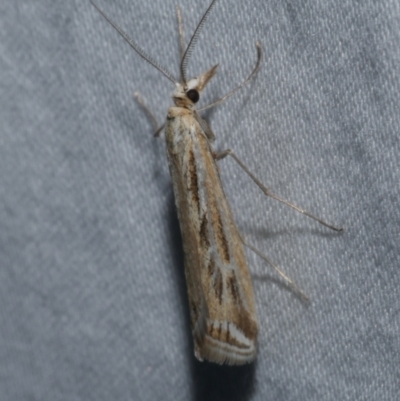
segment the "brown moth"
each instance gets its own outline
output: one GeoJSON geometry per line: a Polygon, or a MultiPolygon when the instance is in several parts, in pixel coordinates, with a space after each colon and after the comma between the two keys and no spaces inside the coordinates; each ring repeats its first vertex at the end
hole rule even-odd
{"type": "MultiPolygon", "coordinates": [[[[166,132],[167,154],[183,241],[185,270],[188,293],[191,323],[196,357],[201,360],[206,359],[217,363],[242,364],[253,360],[256,352],[257,323],[254,298],[250,275],[246,263],[242,241],[234,222],[222,186],[214,154],[210,146],[209,139],[195,115],[192,102],[186,98],[187,89],[182,92],[179,86],[174,94],[174,101],[180,107],[171,107],[167,113],[166,132]]],[[[199,91],[199,85],[196,81],[188,81],[188,89],[199,91]]],[[[211,70],[199,77],[199,81],[209,78],[214,71],[211,70]]]]}
{"type": "MultiPolygon", "coordinates": [[[[214,135],[206,121],[201,118],[195,108],[202,91],[216,72],[217,65],[195,78],[186,80],[186,69],[188,61],[201,29],[216,1],[212,1],[199,23],[186,48],[184,44],[182,22],[180,10],[176,7],[179,30],[181,63],[179,81],[150,57],[114,22],[91,0],[93,5],[141,57],[151,64],[176,85],[172,97],[175,106],[169,108],[165,125],[156,130],[156,136],[164,127],[169,168],[171,176],[183,243],[185,272],[189,303],[191,325],[194,343],[194,351],[196,358],[221,364],[238,365],[252,362],[255,358],[258,327],[251,278],[247,267],[244,249],[245,244],[269,263],[303,298],[308,299],[289,278],[285,275],[262,254],[241,237],[233,219],[232,214],[224,193],[216,161],[228,155],[232,157],[266,195],[282,202],[300,212],[337,231],[341,230],[328,224],[296,206],[271,193],[248,169],[233,152],[229,149],[218,154],[213,151],[211,144],[214,139],[214,135]]],[[[258,69],[261,57],[261,45],[256,41],[257,57],[256,65],[247,79],[229,93],[197,111],[218,105],[247,83],[258,69]]],[[[141,99],[137,97],[140,104],[145,107],[141,99]]],[[[155,121],[151,113],[146,109],[151,118],[155,121]]]]}

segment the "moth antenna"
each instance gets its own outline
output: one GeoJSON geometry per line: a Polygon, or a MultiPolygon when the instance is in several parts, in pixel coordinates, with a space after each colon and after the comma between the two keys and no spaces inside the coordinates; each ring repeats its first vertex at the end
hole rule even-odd
{"type": "Polygon", "coordinates": [[[185,50],[184,41],[183,24],[181,11],[179,7],[179,6],[176,5],[175,10],[176,8],[177,20],[178,24],[179,44],[179,55],[180,59],[179,61],[181,62],[183,58],[185,50]]]}
{"type": "Polygon", "coordinates": [[[186,82],[186,70],[188,62],[193,51],[193,49],[197,41],[202,28],[207,19],[210,12],[217,0],[213,0],[201,19],[195,30],[195,31],[190,40],[185,52],[181,61],[180,69],[181,79],[182,82],[186,82]]]}
{"type": "Polygon", "coordinates": [[[158,63],[143,50],[125,31],[121,28],[101,9],[91,0],[90,1],[91,3],[97,10],[109,23],[123,38],[140,56],[159,71],[172,82],[176,83],[177,81],[169,71],[163,67],[158,63]]]}

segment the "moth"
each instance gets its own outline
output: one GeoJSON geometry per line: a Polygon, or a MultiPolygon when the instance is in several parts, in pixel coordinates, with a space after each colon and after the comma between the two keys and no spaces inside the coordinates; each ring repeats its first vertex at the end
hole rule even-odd
{"type": "MultiPolygon", "coordinates": [[[[306,298],[294,283],[261,253],[242,238],[234,222],[222,185],[216,161],[230,155],[256,183],[265,194],[286,204],[304,214],[335,230],[340,230],[328,224],[305,211],[271,193],[248,169],[230,149],[219,153],[214,152],[211,145],[215,137],[207,122],[197,112],[220,104],[248,82],[254,75],[258,69],[261,57],[261,45],[256,41],[257,59],[256,64],[247,79],[229,93],[210,104],[196,111],[195,105],[199,100],[202,92],[216,72],[217,64],[195,78],[187,79],[186,72],[188,62],[201,30],[210,12],[217,0],[213,0],[202,17],[186,48],[184,42],[182,20],[180,10],[176,6],[179,34],[180,56],[180,80],[175,79],[173,75],[150,57],[113,21],[91,0],[93,5],[139,55],[175,84],[175,89],[172,95],[174,105],[168,109],[165,125],[158,129],[155,123],[157,135],[164,127],[168,161],[183,242],[185,274],[188,294],[191,326],[194,344],[194,352],[197,359],[206,360],[220,364],[239,365],[249,363],[255,359],[258,328],[253,290],[244,250],[245,244],[268,262],[286,280],[288,284],[306,298]]],[[[145,108],[143,101],[137,96],[139,103],[145,108]]],[[[151,113],[146,109],[151,118],[155,121],[151,113]]]]}

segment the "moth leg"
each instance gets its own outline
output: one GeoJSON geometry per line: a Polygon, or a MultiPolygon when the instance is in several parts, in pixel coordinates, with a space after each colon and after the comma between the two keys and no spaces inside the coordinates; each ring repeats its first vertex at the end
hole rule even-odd
{"type": "Polygon", "coordinates": [[[143,100],[140,96],[138,92],[135,92],[134,95],[135,98],[138,103],[142,108],[146,114],[147,116],[151,121],[154,128],[154,132],[153,136],[158,137],[163,129],[165,124],[161,126],[159,126],[156,119],[154,115],[150,110],[145,104],[143,100]]]}
{"type": "Polygon", "coordinates": [[[315,216],[309,212],[301,208],[286,200],[285,200],[274,194],[257,179],[250,171],[246,166],[236,155],[230,148],[219,153],[214,154],[215,159],[218,160],[225,158],[227,156],[231,156],[236,162],[255,183],[262,190],[265,195],[270,197],[290,207],[300,213],[305,215],[310,218],[327,227],[335,231],[339,232],[343,231],[343,227],[336,227],[315,216]]]}
{"type": "Polygon", "coordinates": [[[252,245],[247,242],[242,236],[241,239],[243,243],[243,244],[253,251],[255,253],[269,264],[288,284],[292,289],[293,289],[300,295],[303,300],[308,301],[309,301],[309,297],[284,273],[264,254],[252,245]]]}
{"type": "Polygon", "coordinates": [[[249,82],[253,77],[257,71],[259,67],[261,58],[261,47],[260,42],[257,41],[255,45],[256,46],[257,54],[257,59],[256,64],[249,76],[241,83],[238,86],[222,97],[209,104],[198,109],[197,108],[198,113],[199,111],[203,111],[210,108],[218,105],[225,101],[227,99],[249,82]]]}

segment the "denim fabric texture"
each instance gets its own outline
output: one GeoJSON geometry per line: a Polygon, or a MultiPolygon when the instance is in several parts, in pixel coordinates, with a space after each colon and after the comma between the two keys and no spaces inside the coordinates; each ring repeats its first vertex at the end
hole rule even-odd
{"type": "MultiPolygon", "coordinates": [[[[194,76],[219,62],[218,72],[204,91],[200,107],[230,91],[249,74],[256,61],[255,40],[262,42],[263,55],[258,75],[231,99],[204,114],[216,136],[215,150],[232,148],[258,178],[275,193],[345,229],[340,235],[265,196],[231,158],[219,162],[223,184],[242,235],[284,270],[311,298],[306,304],[257,256],[247,249],[260,323],[257,361],[249,367],[222,367],[194,360],[184,277],[182,247],[163,139],[154,139],[152,123],[132,96],[137,90],[162,124],[175,86],[136,54],[87,1],[1,1],[0,8],[0,397],[2,401],[251,400],[325,400],[400,400],[400,247],[400,3],[391,1],[219,0],[205,25],[189,63],[188,76],[194,76]]],[[[98,0],[99,5],[153,57],[178,76],[178,48],[175,3],[182,8],[186,43],[207,6],[209,0],[98,0]]]]}

